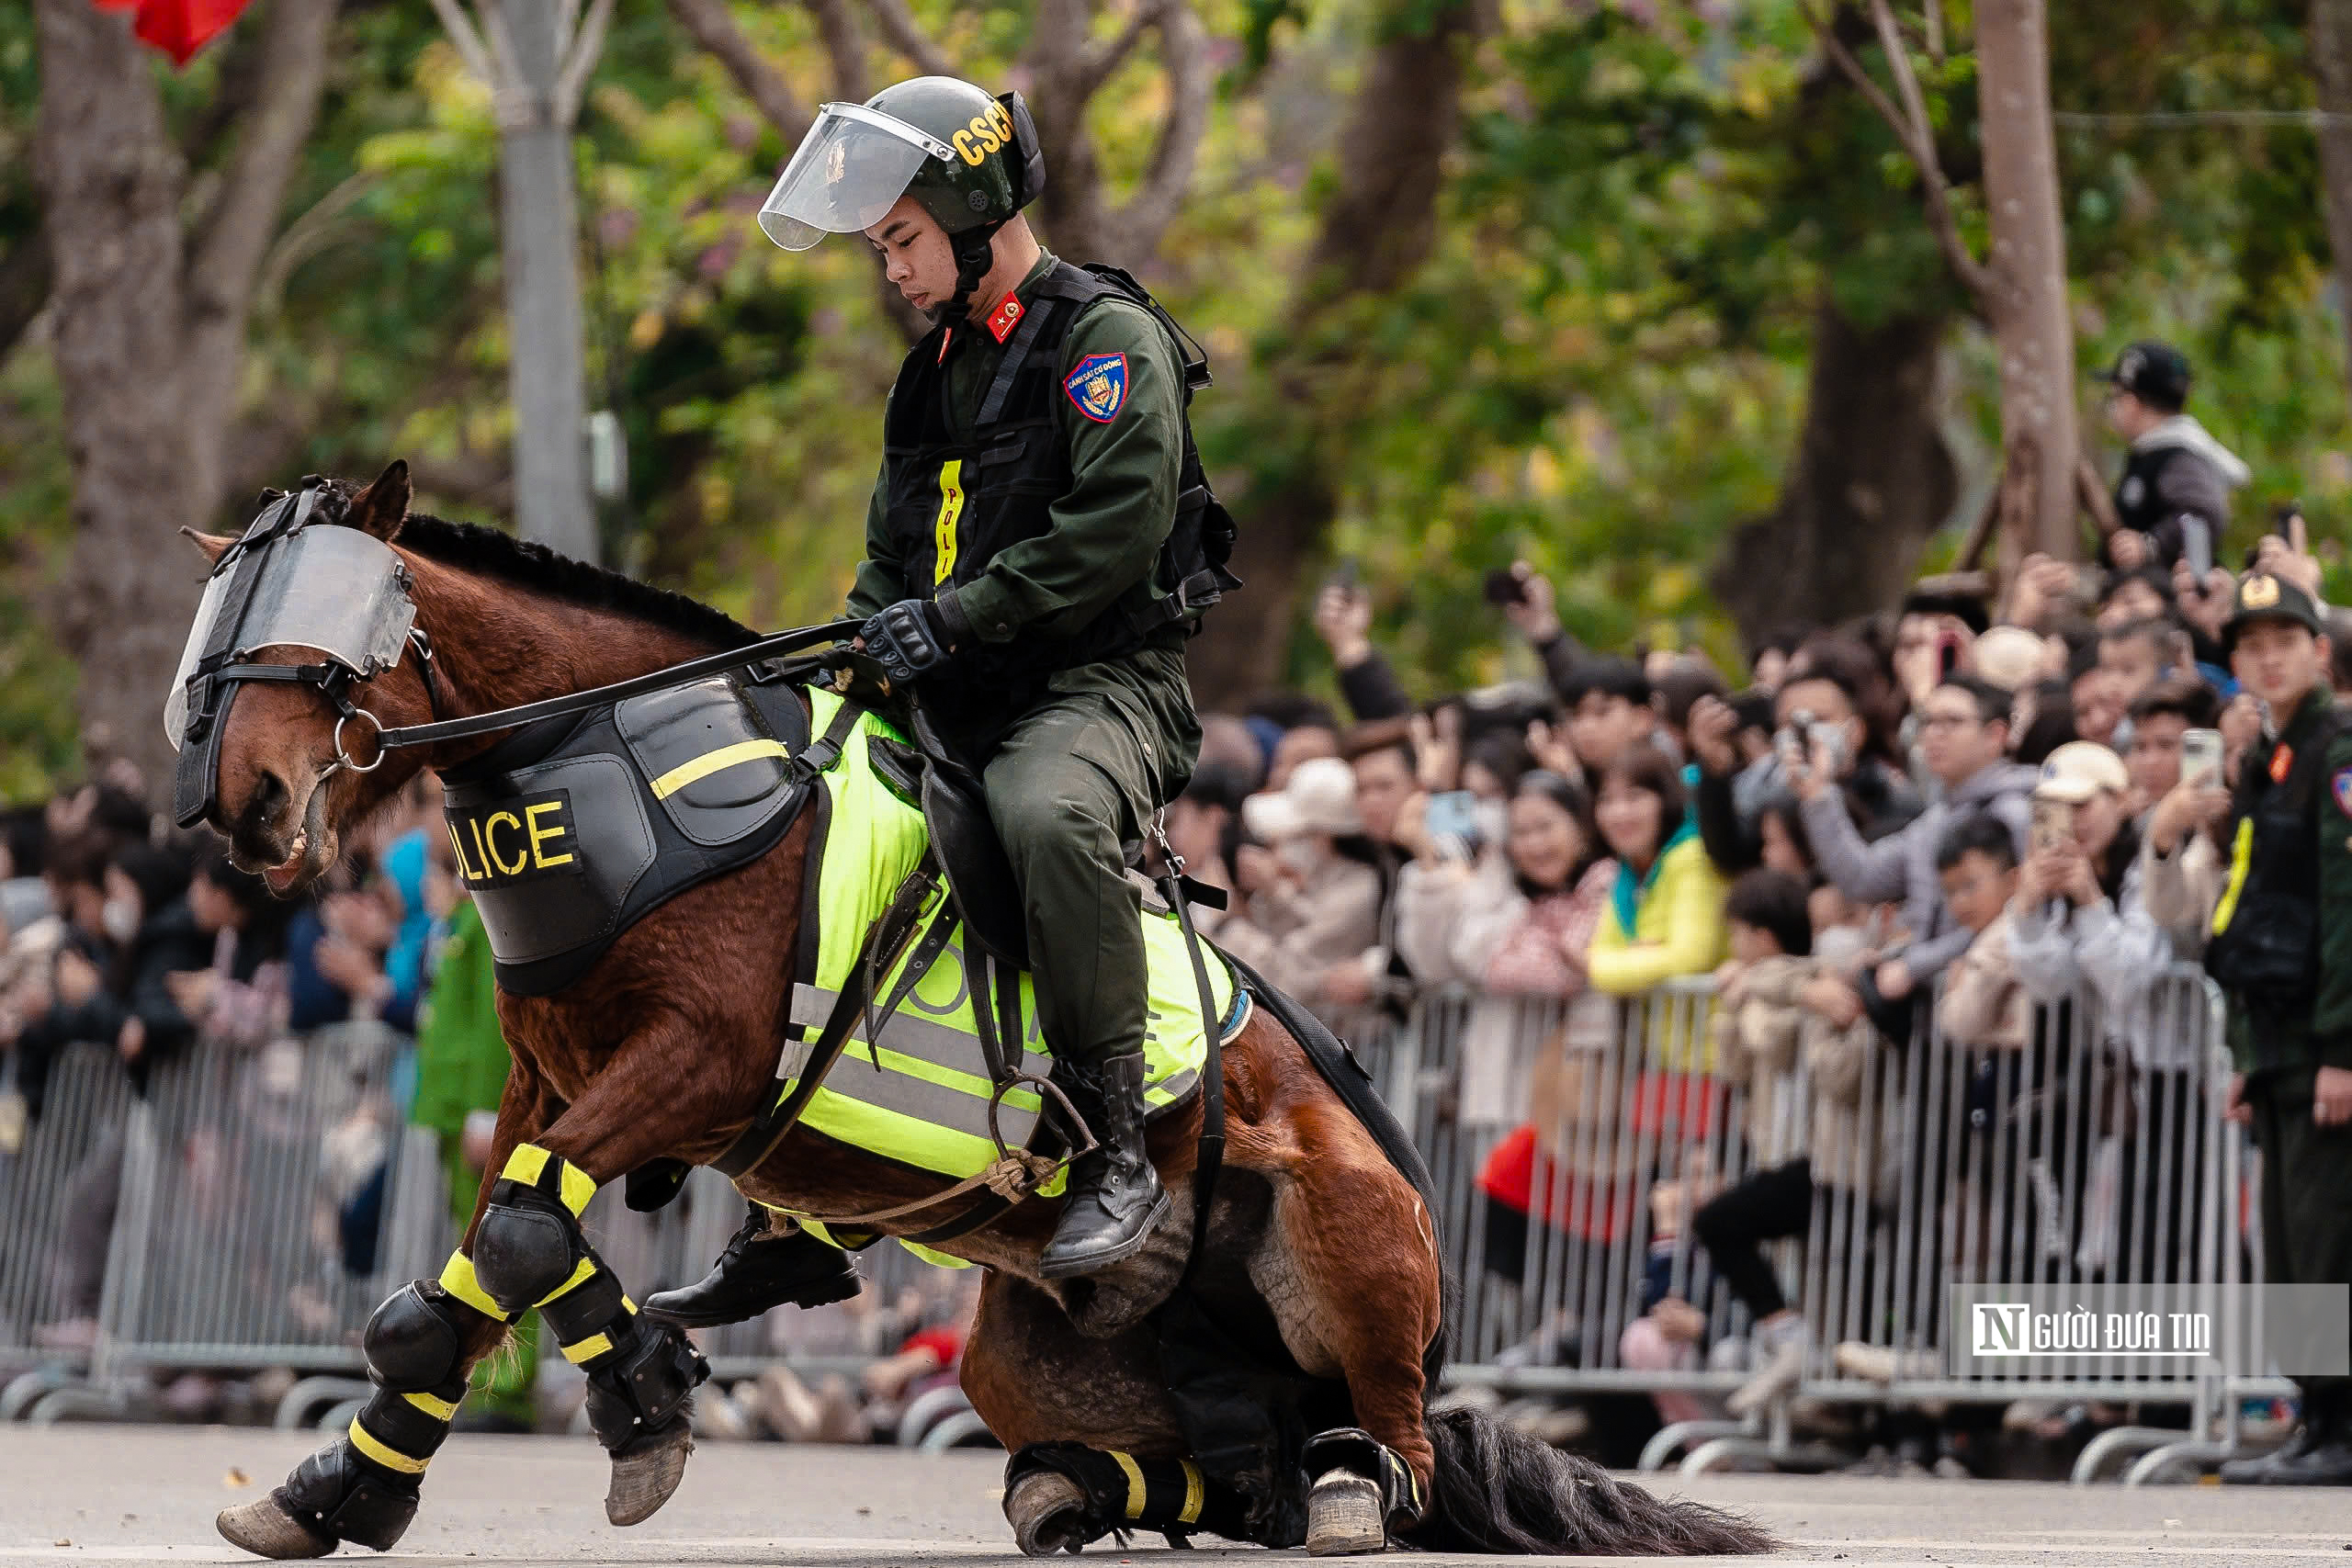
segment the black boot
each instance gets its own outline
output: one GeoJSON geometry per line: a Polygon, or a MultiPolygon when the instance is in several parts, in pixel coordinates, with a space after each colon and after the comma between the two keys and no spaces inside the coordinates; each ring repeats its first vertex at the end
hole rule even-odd
{"type": "Polygon", "coordinates": [[[1040,1257],[1039,1272],[1049,1280],[1087,1274],[1123,1260],[1138,1251],[1170,1207],[1170,1199],[1145,1151],[1144,1056],[1138,1052],[1106,1057],[1091,1070],[1057,1059],[1053,1075],[1093,1132],[1100,1146],[1071,1163],[1064,1205],[1054,1236],[1040,1257]]]}
{"type": "Polygon", "coordinates": [[[786,1236],[770,1235],[770,1212],[753,1201],[743,1224],[732,1237],[709,1274],[695,1285],[650,1296],[642,1309],[648,1317],[686,1327],[716,1326],[755,1318],[785,1303],[808,1308],[850,1298],[860,1290],[861,1279],[846,1253],[797,1228],[786,1236]]]}

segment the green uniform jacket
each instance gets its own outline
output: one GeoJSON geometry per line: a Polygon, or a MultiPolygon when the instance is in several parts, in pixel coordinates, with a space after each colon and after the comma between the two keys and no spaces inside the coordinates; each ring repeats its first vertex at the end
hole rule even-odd
{"type": "MultiPolygon", "coordinates": [[[[1173,524],[1183,445],[1185,382],[1175,346],[1147,310],[1115,297],[1099,301],[1072,325],[1063,344],[1060,376],[1090,354],[1124,354],[1129,377],[1125,402],[1109,423],[1089,419],[1065,398],[1057,406],[1058,427],[1069,456],[1072,485],[1051,507],[1049,531],[1000,549],[978,578],[956,590],[957,609],[984,641],[1007,642],[1031,630],[1060,635],[1073,633],[1115,604],[1147,605],[1163,596],[1152,580],[1158,556],[1173,524]]],[[[1110,697],[1170,764],[1156,784],[1164,800],[1183,784],[1198,736],[1184,672],[1182,631],[1171,625],[1136,655],[1059,672],[1048,683],[1056,693],[1095,692],[1110,697]]],[[[870,502],[864,559],[847,602],[847,614],[863,619],[913,595],[886,527],[887,470],[870,502]]],[[[966,321],[954,333],[946,363],[953,413],[960,428],[968,429],[1002,358],[1002,349],[983,326],[966,321]]],[[[1055,262],[1046,253],[1015,289],[1024,308],[1034,308],[1034,286],[1055,262]]]]}
{"type": "MultiPolygon", "coordinates": [[[[2325,764],[2313,801],[2320,894],[2320,971],[2316,998],[2308,1019],[2284,1018],[2259,1006],[2259,998],[2230,997],[2228,1032],[2235,1069],[2249,1076],[2310,1069],[2321,1066],[2352,1068],[2352,808],[2345,804],[2351,792],[2335,787],[2337,777],[2352,768],[2352,729],[2340,729],[2327,742],[2325,764]]],[[[2242,777],[2267,777],[2278,745],[2299,750],[2337,716],[2330,692],[2323,685],[2307,696],[2276,740],[2254,745],[2241,763],[2242,777]]],[[[2222,843],[2227,855],[2248,797],[2242,792],[2222,843]]]]}
{"type": "Polygon", "coordinates": [[[412,1122],[437,1132],[450,1179],[452,1208],[469,1215],[476,1197],[476,1174],[463,1166],[461,1133],[469,1112],[498,1107],[512,1061],[495,1010],[496,985],[489,943],[474,904],[466,898],[453,910],[417,1032],[417,1084],[412,1122]]]}

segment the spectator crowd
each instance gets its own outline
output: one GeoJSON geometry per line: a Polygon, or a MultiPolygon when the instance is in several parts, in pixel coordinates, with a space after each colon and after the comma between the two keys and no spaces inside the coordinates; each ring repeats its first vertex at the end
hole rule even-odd
{"type": "MultiPolygon", "coordinates": [[[[1200,761],[1165,825],[1192,877],[1228,895],[1203,929],[1353,1042],[1374,1040],[1433,991],[1462,994],[1470,1010],[1443,1113],[1480,1136],[1487,1268],[1510,1274],[1532,1228],[1563,1224],[1544,1191],[1627,1007],[1669,981],[1708,983],[1716,1000],[1704,1023],[1650,1043],[1660,1105],[1694,1103],[1716,1085],[1745,1089],[1739,1180],[1699,1168],[1654,1172],[1651,1268],[1631,1284],[1645,1308],[1616,1348],[1625,1366],[1740,1371],[1735,1416],[1786,1396],[1816,1338],[1766,1252],[1830,1203],[1883,1207],[1903,1182],[1913,1135],[1867,1115],[1862,1085],[1931,1035],[1968,1052],[1967,1108],[1996,1119],[2034,1087],[2009,1062],[2052,1049],[2112,1056],[2148,1124],[2183,1126],[2206,1067],[2150,1000],[2166,972],[2200,960],[2227,887],[2229,814],[2245,758],[2271,759],[2304,694],[2249,627],[2303,631],[2303,658],[2322,687],[2352,679],[2352,636],[2337,635],[2299,522],[2265,536],[2234,573],[2213,559],[2241,468],[2184,412],[2187,369],[2159,345],[2135,345],[2111,373],[2110,414],[2133,448],[2095,563],[2026,558],[1998,595],[1973,573],[1924,581],[1897,606],[1844,626],[1783,627],[1755,648],[1742,680],[1691,649],[1592,650],[1566,634],[1546,577],[1519,561],[1488,584],[1529,677],[1420,702],[1372,638],[1373,604],[1344,572],[1319,592],[1313,621],[1336,669],[1340,707],[1292,692],[1204,716],[1200,761]],[[1711,1342],[1705,1299],[1717,1284],[1746,1311],[1738,1342],[1711,1342]],[[2096,997],[2101,1038],[2073,1039],[2070,1003],[2096,997]],[[1540,1033],[1522,1026],[1532,1006],[1561,1021],[1540,1033]]],[[[481,927],[455,875],[430,787],[413,790],[313,898],[285,906],[219,854],[161,831],[141,780],[117,765],[76,791],[7,818],[0,852],[0,1160],[40,1115],[51,1065],[69,1042],[114,1049],[135,1084],[199,1035],[266,1047],[343,1019],[379,1019],[418,1041],[403,1113],[439,1134],[455,1204],[469,1210],[505,1068],[481,927]]],[[[87,1343],[120,1148],[90,1149],[47,1337],[87,1343]]],[[[2183,1152],[2129,1148],[2103,1190],[2110,1208],[2161,1205],[2174,1224],[2132,1258],[2085,1240],[2081,1258],[2152,1278],[2177,1247],[2183,1152]]],[[[739,1400],[781,1436],[865,1436],[854,1390],[775,1375],[739,1400]]],[[[963,1304],[933,1322],[905,1304],[887,1399],[950,1366],[963,1304]]],[[[1967,1430],[1889,1433],[1888,1465],[1982,1472],[1967,1430]]],[[[2033,1433],[2083,1438],[2120,1411],[2026,1411],[2033,1433]]],[[[488,1372],[484,1410],[530,1420],[530,1381],[488,1372]]],[[[1888,1352],[1855,1345],[1839,1360],[1889,1380],[1888,1352]]],[[[1545,1409],[1530,1414],[1564,1439],[1590,1427],[1545,1409]]],[[[1704,1414],[1703,1401],[1667,1393],[1657,1416],[1704,1414]]]]}

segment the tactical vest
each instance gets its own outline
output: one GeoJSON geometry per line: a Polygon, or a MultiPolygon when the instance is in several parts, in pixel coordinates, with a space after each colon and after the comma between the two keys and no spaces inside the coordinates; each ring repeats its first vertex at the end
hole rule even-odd
{"type": "Polygon", "coordinates": [[[657,691],[608,706],[526,727],[474,760],[445,773],[445,816],[460,875],[481,915],[501,987],[519,996],[548,996],[573,983],[637,920],[674,896],[763,854],[785,837],[808,795],[804,777],[786,764],[810,747],[809,724],[794,688],[745,671],[657,691]]]}
{"type": "Polygon", "coordinates": [[[2280,1016],[2306,1014],[2316,998],[2320,976],[2320,864],[2317,816],[2324,791],[2329,745],[2342,727],[2342,716],[2332,711],[2323,716],[2294,755],[2284,781],[2272,783],[2268,769],[2276,746],[2247,752],[2234,806],[2230,878],[2214,915],[2205,964],[2211,977],[2244,1004],[2280,1016]]]}
{"type": "MultiPolygon", "coordinates": [[[[1001,549],[1050,530],[1052,504],[1069,492],[1074,476],[1059,424],[1063,346],[1073,323],[1105,297],[1125,299],[1148,310],[1168,333],[1185,372],[1184,403],[1208,378],[1205,360],[1142,287],[1117,268],[1075,266],[1057,260],[1034,286],[1028,310],[1010,337],[978,413],[959,434],[938,328],[909,353],[892,392],[885,434],[885,522],[910,592],[925,599],[977,580],[1001,549]]],[[[1148,604],[1131,589],[1084,626],[1059,636],[1033,632],[960,653],[946,682],[989,693],[989,706],[1012,712],[1055,671],[1127,655],[1190,623],[1239,581],[1224,570],[1234,543],[1234,525],[1207,484],[1188,418],[1184,422],[1175,517],[1150,579],[1164,596],[1148,604]]]]}

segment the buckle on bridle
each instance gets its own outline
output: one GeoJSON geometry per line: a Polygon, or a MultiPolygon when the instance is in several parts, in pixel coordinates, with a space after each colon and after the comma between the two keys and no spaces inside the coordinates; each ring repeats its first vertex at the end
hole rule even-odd
{"type": "Polygon", "coordinates": [[[346,699],[343,705],[344,710],[337,718],[332,738],[335,757],[328,772],[346,770],[357,774],[366,774],[381,766],[389,751],[379,744],[377,757],[364,767],[352,760],[345,749],[343,739],[345,726],[354,717],[367,718],[379,738],[385,728],[379,719],[368,710],[348,703],[346,699]]]}

